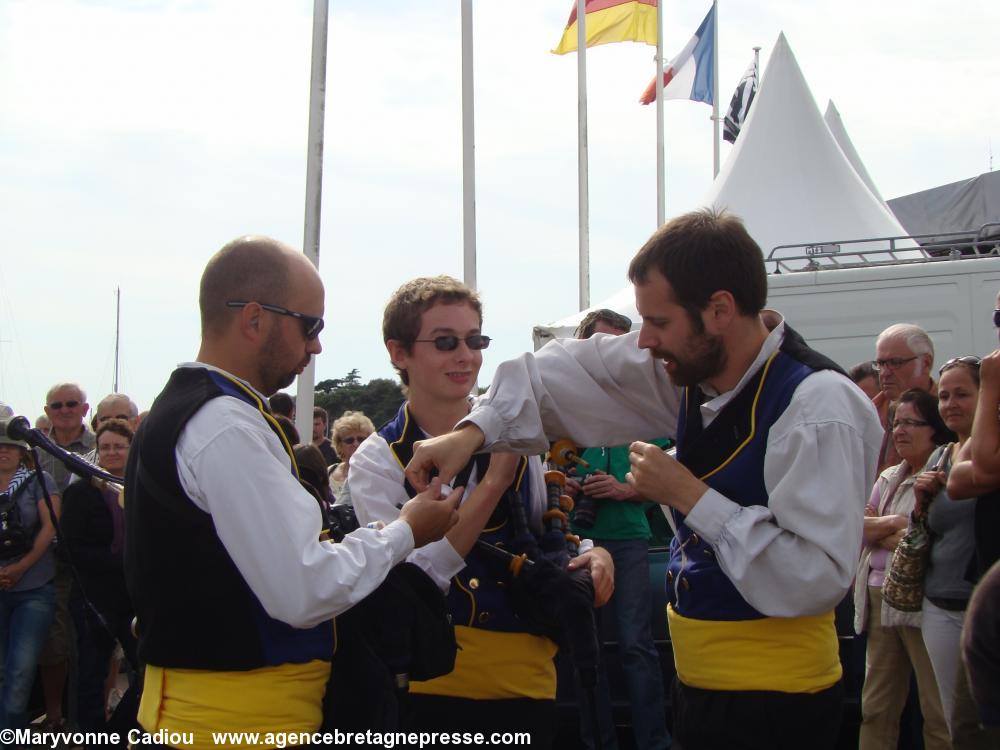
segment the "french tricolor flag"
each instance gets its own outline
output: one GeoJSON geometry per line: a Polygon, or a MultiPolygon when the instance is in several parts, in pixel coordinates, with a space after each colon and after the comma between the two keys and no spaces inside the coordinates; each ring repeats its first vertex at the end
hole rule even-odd
{"type": "MultiPolygon", "coordinates": [[[[688,99],[713,105],[713,91],[712,86],[714,69],[715,19],[715,8],[714,4],[695,33],[678,55],[673,58],[663,72],[663,99],[688,99]]],[[[647,105],[656,100],[656,82],[655,75],[639,99],[642,104],[647,105]]]]}

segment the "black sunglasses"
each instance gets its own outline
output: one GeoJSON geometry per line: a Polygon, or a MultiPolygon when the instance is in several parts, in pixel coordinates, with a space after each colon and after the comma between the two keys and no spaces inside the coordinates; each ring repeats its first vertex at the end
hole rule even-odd
{"type": "Polygon", "coordinates": [[[53,410],[60,410],[65,406],[66,408],[73,409],[80,405],[81,402],[77,400],[69,400],[64,402],[60,401],[53,402],[49,404],[49,408],[53,410]]]}
{"type": "Polygon", "coordinates": [[[995,328],[1000,328],[1000,308],[994,310],[993,315],[993,323],[995,328]]]}
{"type": "Polygon", "coordinates": [[[965,356],[955,357],[945,362],[939,369],[939,375],[945,371],[959,365],[963,365],[972,368],[979,368],[981,364],[981,358],[974,355],[967,355],[965,356]]]}
{"type": "Polygon", "coordinates": [[[454,335],[444,335],[436,337],[432,339],[420,340],[419,339],[414,342],[433,343],[437,351],[453,351],[457,348],[460,341],[464,341],[466,345],[470,350],[477,351],[488,348],[491,341],[490,337],[479,334],[472,334],[462,339],[454,335]]]}
{"type": "MultiPolygon", "coordinates": [[[[316,338],[324,328],[324,320],[320,317],[306,315],[301,313],[289,310],[279,306],[256,302],[263,309],[273,313],[293,317],[302,321],[304,328],[304,335],[307,340],[311,340],[316,338]]],[[[249,301],[234,300],[225,302],[227,307],[237,308],[244,307],[252,302],[249,301]]]]}
{"type": "Polygon", "coordinates": [[[340,442],[346,445],[353,445],[356,443],[360,444],[362,442],[366,439],[366,436],[349,436],[341,439],[340,438],[340,442]]]}

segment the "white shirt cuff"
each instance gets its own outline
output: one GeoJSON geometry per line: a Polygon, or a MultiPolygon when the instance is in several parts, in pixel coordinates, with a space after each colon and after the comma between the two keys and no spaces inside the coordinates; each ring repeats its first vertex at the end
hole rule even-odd
{"type": "Polygon", "coordinates": [[[685,518],[685,523],[711,545],[716,547],[724,532],[725,526],[733,516],[741,510],[741,506],[727,498],[716,490],[709,488],[700,498],[685,518]]]}

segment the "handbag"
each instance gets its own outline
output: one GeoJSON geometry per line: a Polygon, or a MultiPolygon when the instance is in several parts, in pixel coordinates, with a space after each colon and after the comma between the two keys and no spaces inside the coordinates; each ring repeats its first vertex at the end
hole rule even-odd
{"type": "Polygon", "coordinates": [[[931,533],[926,524],[926,512],[918,516],[914,510],[907,531],[895,549],[882,588],[883,602],[894,609],[903,612],[912,613],[921,611],[924,592],[924,581],[930,556],[932,540],[931,533]]]}
{"type": "MultiPolygon", "coordinates": [[[[907,530],[894,552],[882,586],[882,598],[883,602],[882,621],[883,626],[906,625],[918,625],[924,594],[924,584],[934,536],[927,524],[927,515],[932,499],[918,513],[916,509],[912,512],[907,530]],[[902,614],[897,615],[886,608],[902,614]]],[[[938,470],[951,451],[952,445],[948,444],[944,449],[934,470],[938,470]]]]}

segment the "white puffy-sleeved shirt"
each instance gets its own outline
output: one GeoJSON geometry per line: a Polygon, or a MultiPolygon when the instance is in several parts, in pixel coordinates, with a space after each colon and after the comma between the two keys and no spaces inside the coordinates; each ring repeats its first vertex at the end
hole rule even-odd
{"type": "MultiPolygon", "coordinates": [[[[351,458],[349,473],[352,500],[359,522],[365,524],[379,521],[388,523],[398,517],[400,508],[409,499],[404,486],[404,472],[385,440],[377,432],[366,439],[351,458]]],[[[413,551],[408,560],[424,570],[445,592],[452,578],[465,567],[465,561],[445,538],[413,551]]],[[[525,481],[530,482],[531,503],[528,521],[538,535],[542,530],[541,518],[545,507],[546,496],[543,466],[537,456],[529,456],[525,481]]],[[[473,467],[461,502],[471,495],[478,483],[477,469],[473,467]]],[[[581,552],[591,548],[593,544],[585,539],[581,546],[581,552]]]]}
{"type": "MultiPolygon", "coordinates": [[[[352,457],[349,472],[352,501],[359,521],[362,525],[379,521],[389,523],[397,518],[403,504],[409,499],[404,486],[404,473],[386,441],[376,433],[366,439],[352,457]]],[[[445,592],[452,578],[465,567],[465,562],[447,539],[443,538],[412,552],[407,559],[425,571],[445,592]]],[[[529,523],[539,531],[545,495],[544,480],[539,460],[533,457],[529,462],[529,470],[525,479],[530,482],[532,503],[529,523]]],[[[480,480],[473,467],[462,501],[468,498],[480,480]]]]}
{"type": "MultiPolygon", "coordinates": [[[[222,396],[209,400],[186,424],[179,437],[175,453],[181,486],[197,507],[210,514],[219,539],[269,616],[302,629],[327,621],[362,600],[382,582],[390,568],[403,561],[413,549],[413,535],[406,521],[391,523],[381,530],[359,529],[337,544],[317,541],[323,520],[316,500],[305,491],[291,472],[291,461],[281,442],[256,408],[240,399],[222,396]]],[[[215,368],[199,363],[187,363],[180,366],[215,368]]]]}
{"type": "MultiPolygon", "coordinates": [[[[714,548],[719,565],[748,603],[767,616],[790,617],[830,612],[850,587],[857,565],[863,526],[863,509],[874,478],[883,431],[872,403],[848,378],[831,371],[819,371],[802,380],[786,409],[769,429],[763,470],[769,506],[743,506],[708,488],[684,522],[714,548]]],[[[638,332],[618,336],[595,336],[586,340],[556,340],[537,351],[499,365],[491,387],[466,420],[482,429],[487,449],[538,451],[549,439],[570,438],[582,445],[602,445],[676,434],[681,391],[670,382],[662,362],[637,346],[638,332]]],[[[784,335],[784,320],[767,310],[764,318],[773,327],[756,358],[733,390],[719,394],[702,384],[709,399],[700,409],[706,427],[779,347],[784,335]]]]}

